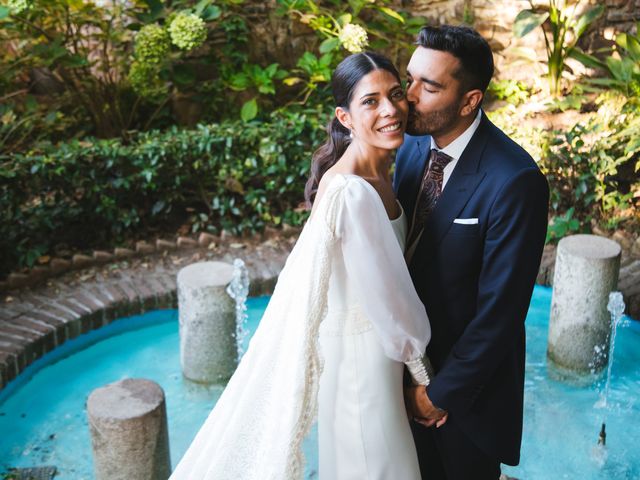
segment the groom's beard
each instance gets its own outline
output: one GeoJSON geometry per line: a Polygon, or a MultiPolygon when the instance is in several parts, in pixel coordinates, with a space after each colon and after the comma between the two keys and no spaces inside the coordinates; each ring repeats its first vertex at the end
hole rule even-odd
{"type": "Polygon", "coordinates": [[[434,136],[450,131],[457,123],[460,119],[459,112],[459,101],[442,109],[429,112],[418,112],[413,104],[409,104],[409,112],[406,133],[413,136],[431,135],[434,136]]]}

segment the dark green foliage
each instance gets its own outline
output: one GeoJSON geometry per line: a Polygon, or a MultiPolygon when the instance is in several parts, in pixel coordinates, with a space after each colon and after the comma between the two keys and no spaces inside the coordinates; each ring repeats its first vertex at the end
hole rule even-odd
{"type": "Polygon", "coordinates": [[[77,248],[112,244],[153,228],[170,231],[168,227],[189,221],[194,230],[219,231],[223,229],[236,233],[260,231],[265,225],[302,224],[307,214],[300,206],[312,152],[324,139],[324,113],[309,110],[296,112],[275,112],[269,122],[226,121],[220,124],[200,125],[194,130],[182,130],[174,127],[162,132],[154,131],[137,134],[128,145],[117,139],[89,139],[45,146],[26,154],[0,157],[0,272],[5,273],[20,266],[32,265],[39,256],[49,253],[58,242],[77,248]]]}
{"type": "Polygon", "coordinates": [[[551,220],[547,240],[557,240],[566,235],[578,232],[590,232],[595,225],[601,230],[608,231],[623,228],[631,232],[640,232],[640,117],[635,99],[629,99],[615,92],[601,94],[594,102],[595,111],[581,115],[580,122],[569,128],[560,130],[546,130],[528,123],[519,116],[517,108],[510,104],[500,109],[489,113],[491,120],[527,150],[536,160],[549,182],[551,194],[549,215],[551,220]]]}
{"type": "Polygon", "coordinates": [[[622,226],[631,231],[640,229],[640,217],[638,209],[640,182],[638,174],[640,170],[640,143],[637,139],[640,132],[640,118],[637,114],[635,104],[618,95],[607,93],[597,100],[598,111],[583,123],[577,124],[568,131],[554,132],[548,149],[540,164],[551,185],[551,211],[553,218],[550,238],[559,238],[575,231],[589,231],[594,223],[604,230],[612,230],[622,226]]]}
{"type": "Polygon", "coordinates": [[[613,51],[605,50],[606,56],[602,60],[594,55],[590,55],[577,49],[571,55],[588,67],[594,68],[604,73],[603,77],[590,78],[586,79],[586,83],[604,91],[609,90],[616,90],[628,97],[638,98],[640,94],[640,21],[636,27],[636,35],[624,32],[617,35],[613,51]]]}

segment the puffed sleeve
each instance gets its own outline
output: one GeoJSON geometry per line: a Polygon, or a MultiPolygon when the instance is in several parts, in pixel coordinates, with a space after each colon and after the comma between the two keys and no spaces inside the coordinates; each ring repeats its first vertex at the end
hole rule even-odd
{"type": "Polygon", "coordinates": [[[375,188],[359,177],[350,176],[343,189],[343,196],[336,222],[336,232],[341,242],[347,274],[354,287],[360,306],[376,331],[385,353],[389,358],[406,363],[415,381],[425,385],[425,379],[415,378],[419,371],[426,371],[422,358],[431,336],[430,324],[425,309],[414,287],[399,243],[396,237],[382,202],[375,188]]]}

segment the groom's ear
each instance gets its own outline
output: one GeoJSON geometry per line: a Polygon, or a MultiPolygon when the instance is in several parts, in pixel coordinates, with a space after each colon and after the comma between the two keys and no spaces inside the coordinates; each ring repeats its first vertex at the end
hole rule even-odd
{"type": "Polygon", "coordinates": [[[461,116],[465,116],[470,115],[475,113],[480,105],[484,96],[483,92],[479,89],[475,89],[469,91],[464,94],[463,98],[462,107],[460,111],[461,116]]]}
{"type": "Polygon", "coordinates": [[[349,112],[342,107],[336,107],[335,111],[335,115],[339,122],[348,130],[352,130],[352,123],[351,118],[349,112]]]}

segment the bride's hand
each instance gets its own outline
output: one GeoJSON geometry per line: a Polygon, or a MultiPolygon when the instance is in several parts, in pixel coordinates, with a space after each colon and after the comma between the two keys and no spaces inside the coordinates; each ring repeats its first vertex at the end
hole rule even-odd
{"type": "Polygon", "coordinates": [[[436,426],[436,428],[440,428],[441,426],[445,424],[448,419],[448,413],[445,413],[445,415],[437,421],[433,419],[422,419],[415,417],[411,418],[415,421],[426,427],[436,426]]]}
{"type": "Polygon", "coordinates": [[[405,404],[410,418],[426,427],[430,427],[434,425],[438,428],[445,424],[448,418],[448,413],[445,411],[436,407],[431,401],[428,396],[424,386],[419,385],[417,386],[408,386],[404,388],[405,404]]]}

